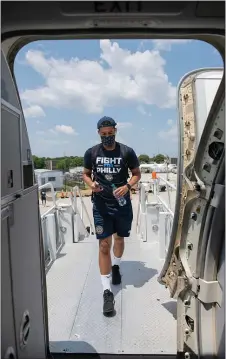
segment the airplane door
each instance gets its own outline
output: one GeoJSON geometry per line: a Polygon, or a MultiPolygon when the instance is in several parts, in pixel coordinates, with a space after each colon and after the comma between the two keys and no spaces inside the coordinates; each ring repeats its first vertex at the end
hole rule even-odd
{"type": "Polygon", "coordinates": [[[222,268],[224,264],[224,256],[220,258],[221,248],[223,248],[224,234],[224,197],[225,193],[224,180],[224,138],[225,134],[224,121],[225,109],[224,101],[225,97],[223,73],[223,69],[200,69],[187,74],[181,81],[178,87],[179,135],[179,159],[177,185],[178,190],[177,195],[172,232],[167,257],[158,280],[168,288],[171,296],[177,299],[177,347],[178,353],[183,353],[184,357],[189,359],[197,355],[201,357],[207,356],[222,355],[224,328],[220,319],[223,312],[223,291],[222,268]],[[217,79],[218,87],[214,82],[214,90],[210,95],[211,79],[217,79]],[[202,83],[197,81],[202,78],[202,83]],[[208,94],[203,90],[207,89],[208,94]]]}
{"type": "Polygon", "coordinates": [[[2,71],[1,88],[2,92],[1,105],[1,241],[2,251],[1,256],[2,298],[1,309],[2,313],[1,330],[1,358],[17,358],[22,359],[29,358],[45,358],[47,345],[47,326],[45,292],[45,277],[43,259],[43,252],[41,240],[40,220],[38,202],[38,187],[34,183],[33,169],[30,146],[22,110],[15,86],[6,60],[3,53],[1,53],[2,71]]]}

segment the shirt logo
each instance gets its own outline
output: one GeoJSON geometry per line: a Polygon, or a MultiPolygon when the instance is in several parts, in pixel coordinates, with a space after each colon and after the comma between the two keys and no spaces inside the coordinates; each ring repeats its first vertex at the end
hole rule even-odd
{"type": "Polygon", "coordinates": [[[119,174],[121,170],[121,164],[122,158],[120,157],[109,158],[105,157],[97,157],[96,160],[96,169],[97,173],[113,175],[115,174],[119,174]]]}
{"type": "Polygon", "coordinates": [[[111,181],[113,180],[113,176],[110,174],[106,174],[105,176],[106,180],[111,181]]]}
{"type": "Polygon", "coordinates": [[[100,234],[99,235],[103,233],[103,227],[101,226],[96,226],[96,234],[100,234]]]}

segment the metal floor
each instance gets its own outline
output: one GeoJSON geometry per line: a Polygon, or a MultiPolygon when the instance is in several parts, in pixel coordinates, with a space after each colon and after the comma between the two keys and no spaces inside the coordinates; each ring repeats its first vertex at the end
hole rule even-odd
{"type": "Polygon", "coordinates": [[[157,258],[158,248],[158,243],[144,243],[134,238],[126,240],[125,250],[121,266],[122,282],[120,286],[111,287],[115,297],[115,317],[105,317],[102,313],[103,300],[102,295],[102,288],[98,265],[98,242],[93,236],[81,242],[65,246],[47,274],[50,352],[55,353],[65,352],[78,353],[141,354],[176,354],[176,302],[170,299],[167,290],[157,282],[157,277],[163,263],[157,258]]]}

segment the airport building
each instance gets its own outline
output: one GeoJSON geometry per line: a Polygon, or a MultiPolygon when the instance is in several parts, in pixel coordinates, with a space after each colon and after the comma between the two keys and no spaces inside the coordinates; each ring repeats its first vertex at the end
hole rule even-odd
{"type": "Polygon", "coordinates": [[[55,191],[62,190],[64,182],[64,175],[62,171],[56,170],[40,169],[36,169],[34,170],[35,174],[36,183],[40,186],[50,182],[52,183],[55,191]]]}

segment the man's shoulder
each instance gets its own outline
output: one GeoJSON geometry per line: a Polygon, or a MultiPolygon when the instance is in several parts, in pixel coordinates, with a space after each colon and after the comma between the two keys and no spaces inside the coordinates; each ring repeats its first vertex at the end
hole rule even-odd
{"type": "Polygon", "coordinates": [[[91,151],[95,149],[97,149],[101,147],[101,143],[99,143],[95,145],[90,148],[91,151]]]}
{"type": "Polygon", "coordinates": [[[92,156],[96,154],[100,147],[100,144],[96,144],[98,145],[95,145],[87,149],[84,156],[92,156]]]}
{"type": "Polygon", "coordinates": [[[97,144],[93,146],[89,149],[89,150],[91,154],[94,154],[100,149],[101,145],[102,144],[97,144]]]}
{"type": "Polygon", "coordinates": [[[85,153],[91,154],[89,153],[91,153],[100,146],[99,145],[98,143],[97,145],[95,145],[87,149],[85,153]]]}
{"type": "Polygon", "coordinates": [[[131,154],[129,153],[134,152],[133,148],[128,146],[129,145],[127,145],[117,142],[121,149],[125,151],[125,152],[131,154]]]}

